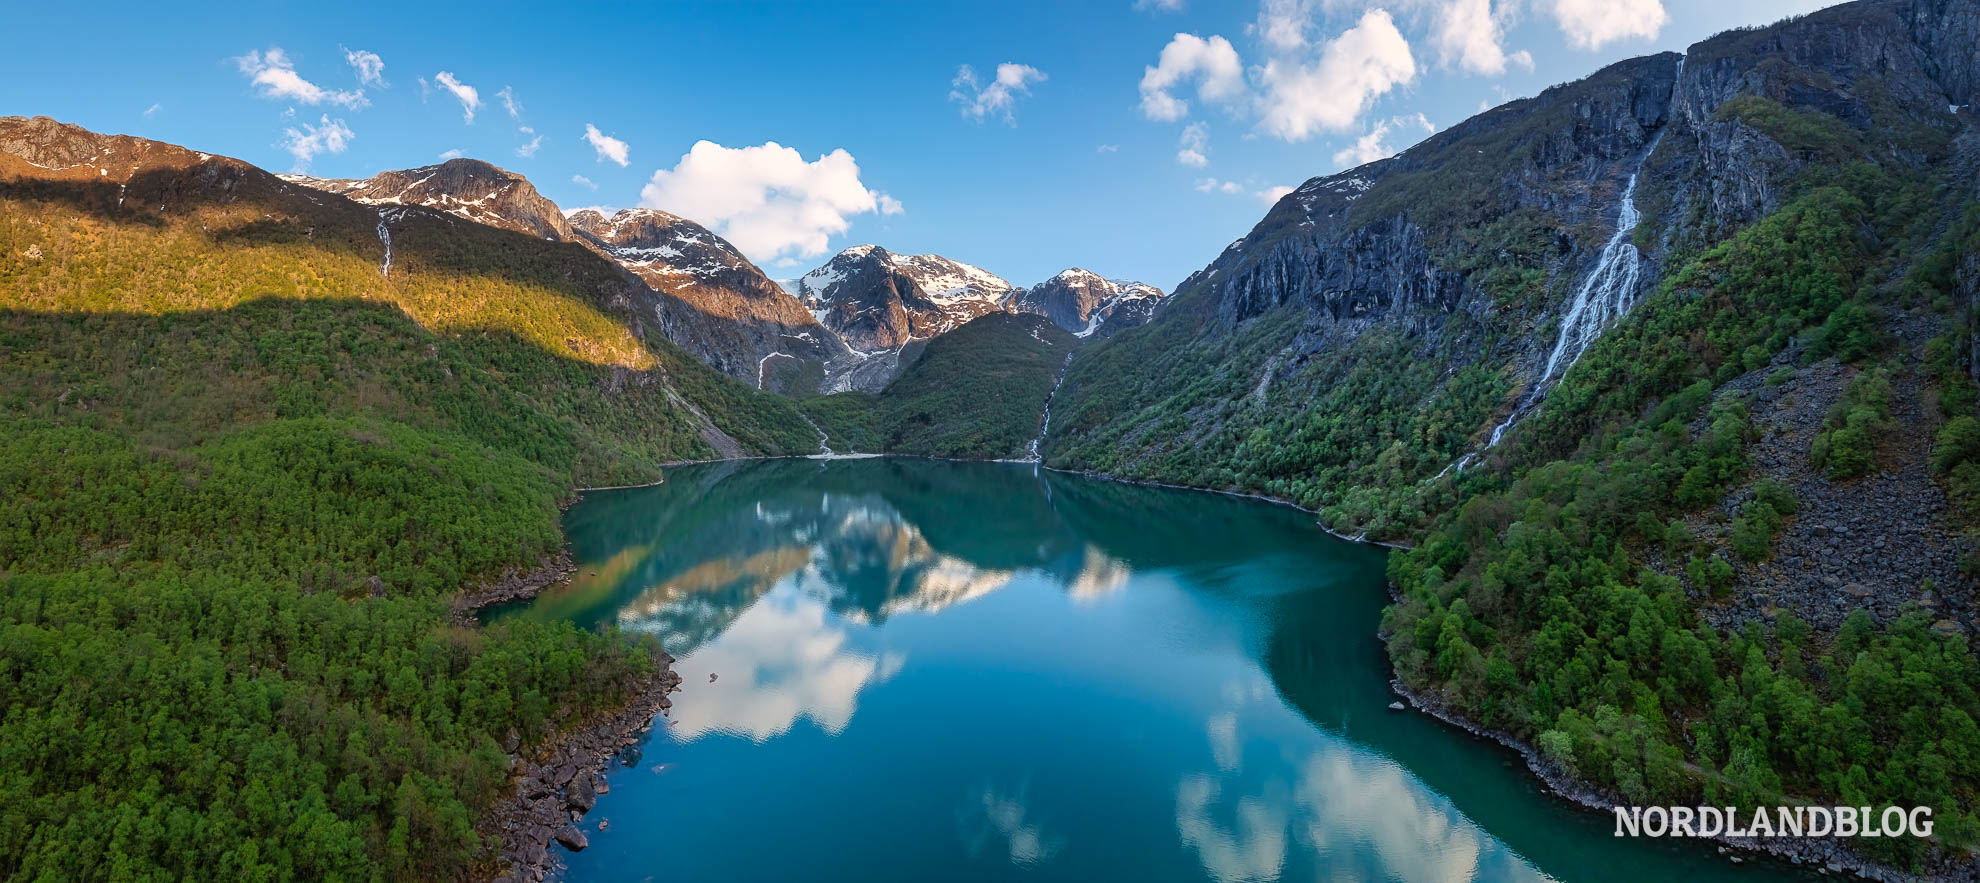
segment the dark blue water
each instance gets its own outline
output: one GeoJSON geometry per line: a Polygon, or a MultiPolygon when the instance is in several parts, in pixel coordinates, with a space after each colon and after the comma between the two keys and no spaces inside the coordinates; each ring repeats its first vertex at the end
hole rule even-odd
{"type": "Polygon", "coordinates": [[[685,685],[636,764],[610,773],[610,790],[584,822],[591,848],[564,856],[571,880],[1213,880],[1755,880],[1783,874],[1782,866],[1730,863],[1709,845],[1614,839],[1612,820],[1547,798],[1510,753],[1413,713],[1389,712],[1388,667],[1374,633],[1385,601],[1384,552],[1327,538],[1302,512],[1253,501],[1038,473],[1030,466],[886,459],[847,461],[782,460],[676,469],[660,487],[590,494],[565,520],[580,569],[577,580],[505,615],[559,617],[656,633],[676,656],[685,685]]]}

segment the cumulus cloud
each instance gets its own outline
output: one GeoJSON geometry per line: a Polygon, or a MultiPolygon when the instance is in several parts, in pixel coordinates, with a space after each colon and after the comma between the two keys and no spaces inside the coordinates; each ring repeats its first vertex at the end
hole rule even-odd
{"type": "Polygon", "coordinates": [[[1502,16],[1506,7],[1502,1],[1496,14],[1491,0],[1445,0],[1432,11],[1430,40],[1442,64],[1475,73],[1495,76],[1504,73],[1509,63],[1529,69],[1533,66],[1531,54],[1523,50],[1509,54],[1504,50],[1502,16]]]}
{"type": "Polygon", "coordinates": [[[848,230],[851,216],[871,212],[900,213],[902,204],[864,186],[854,157],[841,148],[807,163],[796,150],[771,141],[759,146],[732,148],[704,140],[696,143],[674,168],[657,170],[642,190],[642,206],[657,208],[707,224],[755,261],[766,263],[788,256],[809,257],[825,254],[831,236],[848,230]]]}
{"type": "Polygon", "coordinates": [[[629,143],[604,134],[593,124],[587,122],[583,139],[593,147],[597,155],[597,161],[601,162],[609,160],[622,167],[629,165],[629,143]]]}
{"type": "Polygon", "coordinates": [[[1292,58],[1273,58],[1259,73],[1264,92],[1260,99],[1261,126],[1267,133],[1289,141],[1303,140],[1322,130],[1339,131],[1351,128],[1376,98],[1413,79],[1417,69],[1409,45],[1384,9],[1366,11],[1357,24],[1321,47],[1317,61],[1311,64],[1292,58]]]}
{"type": "Polygon", "coordinates": [[[1310,0],[1263,0],[1257,20],[1249,28],[1266,47],[1279,52],[1288,52],[1308,46],[1307,31],[1312,27],[1318,4],[1310,0]]]}
{"type": "Polygon", "coordinates": [[[496,94],[512,120],[518,120],[522,112],[522,105],[515,95],[512,87],[506,86],[496,94]]]}
{"type": "Polygon", "coordinates": [[[1047,80],[1046,74],[1028,65],[1007,62],[997,65],[995,78],[988,84],[981,83],[973,68],[966,64],[960,66],[952,84],[949,100],[960,104],[964,116],[980,122],[988,115],[999,115],[1007,125],[1015,125],[1014,108],[1017,97],[1029,93],[1029,84],[1047,80]]]}
{"type": "Polygon", "coordinates": [[[585,187],[593,191],[598,189],[595,183],[583,175],[574,174],[571,179],[572,183],[585,187]]]}
{"type": "Polygon", "coordinates": [[[281,100],[288,100],[308,105],[329,103],[356,110],[366,107],[369,103],[361,89],[352,91],[325,89],[298,75],[291,60],[280,47],[272,47],[265,52],[255,50],[234,59],[241,73],[249,78],[260,97],[281,100]]]}
{"type": "Polygon", "coordinates": [[[1392,118],[1378,123],[1347,147],[1335,153],[1333,157],[1335,163],[1345,167],[1355,167],[1394,155],[1398,149],[1386,143],[1385,139],[1392,133],[1398,133],[1418,128],[1426,134],[1434,131],[1435,127],[1421,113],[1409,116],[1392,118]]]}
{"type": "Polygon", "coordinates": [[[519,146],[516,150],[517,155],[524,158],[533,158],[540,148],[543,140],[541,135],[536,133],[534,129],[528,126],[521,126],[518,131],[523,135],[531,136],[531,140],[519,146]]]}
{"type": "Polygon", "coordinates": [[[1197,180],[1195,188],[1198,192],[1219,192],[1229,194],[1235,194],[1244,192],[1244,185],[1239,182],[1230,180],[1220,180],[1214,177],[1197,180]]]}
{"type": "Polygon", "coordinates": [[[341,119],[333,120],[325,114],[318,125],[303,123],[299,126],[286,129],[282,146],[296,158],[295,171],[305,171],[312,159],[321,154],[334,154],[343,152],[354,135],[341,119]]]}
{"type": "Polygon", "coordinates": [[[1142,114],[1151,120],[1178,121],[1189,114],[1188,102],[1171,94],[1171,90],[1193,78],[1197,78],[1197,97],[1206,102],[1230,101],[1240,98],[1245,92],[1242,63],[1234,47],[1223,37],[1214,35],[1206,40],[1193,34],[1177,33],[1161,52],[1156,65],[1146,67],[1139,86],[1142,114]]]}
{"type": "Polygon", "coordinates": [[[903,204],[898,200],[883,192],[877,192],[876,196],[880,213],[884,216],[889,216],[903,214],[905,210],[903,204]]]}
{"type": "Polygon", "coordinates": [[[1198,122],[1186,126],[1180,136],[1177,161],[1183,165],[1200,168],[1207,165],[1208,133],[1206,124],[1198,122]]]}
{"type": "Polygon", "coordinates": [[[1543,7],[1554,16],[1572,46],[1586,50],[1594,50],[1608,43],[1628,38],[1654,38],[1668,19],[1660,0],[1544,0],[1543,7]]]}
{"type": "Polygon", "coordinates": [[[472,124],[475,114],[481,104],[477,89],[459,81],[452,72],[442,71],[435,75],[435,82],[458,99],[463,107],[465,123],[472,124]]]}
{"type": "Polygon", "coordinates": [[[382,74],[384,63],[378,54],[368,51],[343,48],[346,61],[353,69],[361,85],[375,86],[387,89],[388,85],[384,80],[382,74]]]}
{"type": "Polygon", "coordinates": [[[455,148],[444,151],[438,157],[443,161],[461,157],[465,155],[463,150],[459,148],[455,148]]]}

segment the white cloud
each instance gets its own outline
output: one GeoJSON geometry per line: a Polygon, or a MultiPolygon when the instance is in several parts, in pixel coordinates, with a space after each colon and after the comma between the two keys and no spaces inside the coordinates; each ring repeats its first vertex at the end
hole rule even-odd
{"type": "Polygon", "coordinates": [[[1177,33],[1161,52],[1156,65],[1146,67],[1139,86],[1142,114],[1151,120],[1174,121],[1189,115],[1188,101],[1172,96],[1169,91],[1193,77],[1200,77],[1197,86],[1197,96],[1205,102],[1230,101],[1244,95],[1243,66],[1236,51],[1226,38],[1214,35],[1206,40],[1192,34],[1177,33]]]}
{"type": "Polygon", "coordinates": [[[459,81],[451,72],[442,71],[435,75],[435,82],[441,87],[455,96],[461,102],[464,112],[464,123],[472,124],[475,114],[481,103],[476,89],[459,81]]]}
{"type": "Polygon", "coordinates": [[[1184,0],[1135,0],[1134,9],[1138,11],[1172,12],[1181,12],[1185,6],[1184,0]]]}
{"type": "Polygon", "coordinates": [[[1310,0],[1263,0],[1257,20],[1249,29],[1270,49],[1279,52],[1288,52],[1308,46],[1307,30],[1312,27],[1317,4],[1310,0]]]}
{"type": "Polygon", "coordinates": [[[342,106],[352,110],[362,109],[370,104],[362,91],[327,90],[303,78],[295,71],[293,63],[280,47],[272,47],[264,53],[256,50],[234,59],[239,69],[257,89],[260,97],[293,101],[309,105],[328,103],[342,106]]]}
{"type": "Polygon", "coordinates": [[[1207,165],[1208,133],[1206,124],[1198,122],[1185,127],[1179,138],[1178,146],[1177,161],[1183,165],[1200,168],[1207,165]]]}
{"type": "Polygon", "coordinates": [[[1572,45],[1579,49],[1594,50],[1610,42],[1634,37],[1647,39],[1655,37],[1667,21],[1667,16],[1660,0],[1544,0],[1543,7],[1554,16],[1572,45]]]}
{"type": "Polygon", "coordinates": [[[1198,180],[1195,185],[1195,189],[1199,192],[1219,192],[1227,194],[1237,194],[1244,192],[1244,186],[1239,182],[1231,180],[1220,180],[1213,177],[1198,180]]]}
{"type": "Polygon", "coordinates": [[[1257,192],[1257,196],[1268,205],[1276,204],[1280,199],[1294,191],[1294,187],[1286,185],[1275,185],[1257,192]]]}
{"type": "Polygon", "coordinates": [[[512,120],[519,120],[522,112],[522,105],[515,95],[512,87],[506,86],[496,94],[512,120]]]}
{"type": "Polygon", "coordinates": [[[604,134],[591,123],[586,123],[583,139],[594,148],[599,162],[610,160],[622,167],[629,165],[629,143],[604,134]]]}
{"type": "Polygon", "coordinates": [[[1386,137],[1392,132],[1413,127],[1419,128],[1426,133],[1434,132],[1435,128],[1423,114],[1419,113],[1409,116],[1397,117],[1377,123],[1373,128],[1350,145],[1334,154],[1333,161],[1344,168],[1358,166],[1394,155],[1398,149],[1385,143],[1386,137]]]}
{"type": "Polygon", "coordinates": [[[534,129],[528,126],[521,126],[518,131],[524,135],[531,136],[531,140],[519,146],[516,150],[517,155],[524,158],[533,158],[540,148],[543,140],[541,135],[536,133],[534,129]]]}
{"type": "Polygon", "coordinates": [[[150,118],[154,116],[162,110],[162,104],[158,103],[152,103],[141,115],[145,118],[150,118]]]}
{"type": "Polygon", "coordinates": [[[1475,73],[1497,76],[1505,72],[1509,62],[1530,69],[1533,65],[1531,54],[1523,50],[1508,54],[1502,45],[1505,5],[1502,1],[1496,15],[1491,0],[1447,0],[1432,11],[1431,42],[1437,50],[1442,64],[1475,73]]]}
{"type": "Polygon", "coordinates": [[[381,57],[373,52],[344,48],[345,59],[353,69],[361,85],[368,85],[387,89],[388,85],[384,80],[382,74],[384,64],[381,57]]]}
{"type": "Polygon", "coordinates": [[[439,154],[439,158],[443,161],[461,157],[465,155],[463,150],[459,148],[453,148],[439,154]]]}
{"type": "Polygon", "coordinates": [[[1119,148],[1119,144],[1101,144],[1096,147],[1096,153],[1100,153],[1105,154],[1118,152],[1119,148]]]}
{"type": "Polygon", "coordinates": [[[966,64],[960,66],[952,84],[949,100],[962,104],[962,115],[980,122],[987,115],[1000,115],[1007,125],[1015,125],[1014,108],[1017,97],[1029,93],[1029,84],[1047,80],[1046,74],[1028,65],[1007,62],[997,65],[995,79],[988,84],[981,84],[973,68],[966,64]]]}
{"type": "Polygon", "coordinates": [[[704,140],[696,143],[674,168],[657,170],[642,191],[641,205],[692,218],[708,225],[757,262],[767,262],[789,255],[812,257],[826,253],[830,237],[849,229],[849,216],[871,212],[898,213],[902,206],[863,185],[855,158],[841,148],[807,163],[796,150],[771,141],[759,146],[731,148],[704,140]]]}
{"type": "Polygon", "coordinates": [[[598,189],[595,183],[583,175],[574,174],[571,179],[572,182],[579,185],[594,191],[598,189]]]}
{"type": "Polygon", "coordinates": [[[1366,11],[1356,25],[1325,44],[1316,63],[1310,65],[1291,58],[1274,58],[1265,65],[1259,75],[1265,92],[1260,100],[1261,126],[1266,132],[1288,141],[1304,140],[1321,130],[1339,131],[1351,128],[1377,97],[1415,78],[1416,66],[1408,44],[1384,9],[1366,11]]]}
{"type": "Polygon", "coordinates": [[[883,192],[876,192],[880,213],[884,216],[889,216],[903,214],[905,210],[903,204],[898,200],[883,192]]]}
{"type": "Polygon", "coordinates": [[[283,147],[295,157],[295,171],[306,170],[311,160],[319,154],[334,154],[343,152],[354,135],[341,118],[333,121],[326,115],[322,116],[320,124],[315,126],[304,123],[298,128],[286,128],[283,147]]]}

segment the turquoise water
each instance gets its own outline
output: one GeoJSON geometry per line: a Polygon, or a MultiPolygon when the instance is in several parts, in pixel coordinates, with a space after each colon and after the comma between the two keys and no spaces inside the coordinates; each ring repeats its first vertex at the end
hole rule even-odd
{"type": "Polygon", "coordinates": [[[1384,551],[1330,539],[1302,512],[1261,502],[1042,473],[1029,466],[888,459],[836,461],[776,460],[678,468],[658,487],[589,494],[564,522],[580,567],[576,580],[502,616],[558,617],[655,633],[677,657],[684,688],[639,754],[608,774],[610,789],[584,821],[591,848],[563,855],[570,880],[1211,880],[1757,880],[1785,875],[1784,865],[1730,862],[1707,844],[1614,839],[1611,819],[1547,798],[1511,753],[1414,713],[1389,712],[1388,671],[1375,631],[1385,600],[1384,551]]]}

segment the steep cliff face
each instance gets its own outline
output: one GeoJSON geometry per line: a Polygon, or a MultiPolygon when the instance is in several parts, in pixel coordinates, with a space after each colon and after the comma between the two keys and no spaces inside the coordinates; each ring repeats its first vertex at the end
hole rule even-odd
{"type": "Polygon", "coordinates": [[[1006,306],[1011,311],[1037,314],[1047,318],[1078,337],[1104,337],[1147,322],[1161,302],[1165,294],[1159,289],[1141,282],[1108,280],[1086,269],[1071,268],[1031,287],[1013,293],[1006,306]]]}
{"type": "MultiPolygon", "coordinates": [[[[1480,453],[1542,400],[1580,354],[1661,281],[1673,258],[1695,254],[1778,209],[1803,170],[1862,161],[1886,168],[1939,169],[1970,114],[1951,111],[1974,101],[1976,4],[1954,0],[1873,0],[1839,6],[1766,28],[1728,33],[1677,52],[1632,59],[1466,120],[1389,159],[1308,181],[1278,202],[1253,230],[1184,282],[1149,328],[1115,338],[1075,362],[1064,393],[1065,416],[1047,447],[1065,463],[1169,477],[1205,446],[1310,406],[1376,353],[1408,363],[1390,374],[1391,406],[1447,409],[1403,473],[1426,479],[1468,454],[1480,453]],[[1437,369],[1419,382],[1394,379],[1425,364],[1437,369]]],[[[1343,458],[1371,467],[1380,447],[1343,458]]]]}

